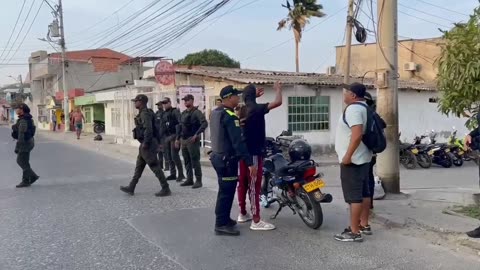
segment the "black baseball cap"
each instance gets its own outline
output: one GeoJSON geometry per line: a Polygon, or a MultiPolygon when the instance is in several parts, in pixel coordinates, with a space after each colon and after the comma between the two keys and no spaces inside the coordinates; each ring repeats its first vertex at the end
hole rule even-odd
{"type": "Polygon", "coordinates": [[[159,102],[163,104],[170,103],[171,101],[171,99],[169,97],[165,97],[159,102]]]}
{"type": "Polygon", "coordinates": [[[190,94],[188,94],[181,99],[185,101],[190,100],[194,100],[194,96],[190,94]]]}
{"type": "Polygon", "coordinates": [[[147,103],[148,101],[148,97],[146,95],[141,94],[137,95],[134,99],[132,99],[133,102],[140,101],[144,103],[147,103]]]}
{"type": "Polygon", "coordinates": [[[232,85],[231,85],[224,87],[220,92],[220,97],[221,99],[225,99],[231,96],[237,96],[242,94],[242,91],[239,90],[234,88],[232,85]]]}
{"type": "Polygon", "coordinates": [[[350,85],[346,84],[342,85],[343,88],[353,93],[359,98],[364,98],[367,92],[366,90],[366,86],[360,83],[354,82],[356,83],[348,84],[350,85]]]}

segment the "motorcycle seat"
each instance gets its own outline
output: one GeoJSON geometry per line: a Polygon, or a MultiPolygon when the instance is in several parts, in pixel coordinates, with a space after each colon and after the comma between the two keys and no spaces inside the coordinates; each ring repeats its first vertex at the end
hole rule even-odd
{"type": "Polygon", "coordinates": [[[286,176],[295,176],[297,173],[305,171],[306,168],[312,166],[311,161],[296,161],[296,162],[285,164],[285,166],[281,167],[280,167],[275,171],[276,175],[281,177],[286,176]]]}

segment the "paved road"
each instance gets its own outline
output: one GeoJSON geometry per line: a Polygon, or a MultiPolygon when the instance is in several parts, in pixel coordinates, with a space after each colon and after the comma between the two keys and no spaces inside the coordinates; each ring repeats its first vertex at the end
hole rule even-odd
{"type": "MultiPolygon", "coordinates": [[[[215,183],[212,170],[206,169],[206,188],[197,191],[172,185],[174,196],[160,199],[153,196],[159,186],[148,172],[141,181],[136,197],[127,197],[118,190],[119,185],[127,183],[133,169],[132,164],[42,138],[37,138],[37,146],[32,155],[32,165],[42,179],[29,189],[16,190],[14,186],[19,180],[20,172],[14,160],[13,143],[10,139],[9,130],[0,127],[0,169],[1,173],[0,200],[0,269],[12,270],[17,269],[168,269],[343,269],[476,269],[479,262],[478,258],[454,252],[447,248],[431,245],[427,240],[406,236],[399,231],[387,229],[374,224],[375,234],[361,244],[348,244],[335,242],[331,236],[344,228],[347,221],[346,207],[342,202],[337,182],[333,180],[330,189],[337,199],[333,204],[324,206],[324,226],[318,232],[309,229],[286,209],[275,222],[279,228],[275,231],[262,233],[249,231],[247,226],[241,226],[242,236],[235,238],[216,237],[212,233],[212,215],[215,196],[215,183]]],[[[335,168],[326,168],[326,177],[331,179],[338,178],[335,168]]]]}

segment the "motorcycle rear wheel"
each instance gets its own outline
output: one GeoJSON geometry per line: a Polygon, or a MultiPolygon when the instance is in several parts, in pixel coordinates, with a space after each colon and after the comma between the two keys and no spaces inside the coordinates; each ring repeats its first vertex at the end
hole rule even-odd
{"type": "Polygon", "coordinates": [[[416,156],[417,160],[417,162],[421,168],[427,169],[431,167],[432,165],[432,158],[426,153],[421,153],[416,156]]]}
{"type": "Polygon", "coordinates": [[[449,153],[450,158],[452,161],[453,165],[455,165],[457,167],[461,167],[463,164],[463,158],[461,157],[459,157],[452,153],[449,153]]]}
{"type": "Polygon", "coordinates": [[[101,125],[94,125],[94,131],[96,134],[100,134],[104,132],[105,131],[105,127],[101,125]]]}
{"type": "Polygon", "coordinates": [[[449,168],[452,167],[453,163],[453,159],[449,156],[451,155],[445,155],[445,156],[441,162],[440,163],[441,166],[445,168],[449,168]]]}
{"type": "Polygon", "coordinates": [[[308,193],[302,188],[298,188],[296,199],[299,204],[300,208],[298,209],[298,213],[303,222],[309,227],[313,229],[318,229],[323,223],[323,214],[321,206],[314,198],[312,193],[308,193]],[[303,211],[307,210],[306,213],[303,211]]]}

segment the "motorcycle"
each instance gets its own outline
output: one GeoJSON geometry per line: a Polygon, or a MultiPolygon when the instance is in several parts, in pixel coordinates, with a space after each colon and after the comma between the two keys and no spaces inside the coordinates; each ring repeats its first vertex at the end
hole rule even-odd
{"type": "Polygon", "coordinates": [[[432,158],[428,153],[428,151],[419,147],[416,147],[416,145],[421,144],[421,141],[427,136],[416,136],[414,140],[413,144],[415,147],[415,150],[413,151],[417,158],[417,162],[422,168],[427,169],[431,167],[433,163],[432,158]]]}
{"type": "Polygon", "coordinates": [[[103,121],[98,120],[94,120],[94,124],[93,127],[94,133],[99,134],[104,133],[105,131],[105,122],[103,121]]]}
{"type": "MultiPolygon", "coordinates": [[[[445,168],[450,168],[453,164],[453,156],[450,152],[448,145],[444,144],[437,144],[435,139],[437,135],[433,130],[429,137],[431,142],[430,144],[421,144],[421,139],[415,141],[416,147],[422,150],[427,151],[428,155],[432,158],[432,163],[439,165],[445,168]]],[[[419,138],[427,138],[427,136],[423,136],[419,138]]]]}
{"type": "Polygon", "coordinates": [[[454,126],[453,129],[452,135],[448,138],[448,145],[450,146],[451,150],[451,151],[458,159],[462,159],[464,161],[474,161],[478,164],[478,160],[476,156],[473,151],[469,149],[465,149],[463,140],[457,138],[457,131],[454,126]]]}
{"type": "MultiPolygon", "coordinates": [[[[264,166],[264,183],[268,191],[271,195],[268,201],[268,205],[275,203],[280,204],[278,209],[271,219],[275,219],[284,207],[288,207],[292,210],[294,214],[298,213],[303,222],[309,227],[313,229],[317,229],[323,224],[323,215],[321,203],[329,203],[333,201],[332,195],[321,191],[325,184],[322,178],[323,174],[315,172],[317,164],[312,160],[293,160],[289,161],[284,157],[280,151],[274,151],[265,159],[264,166]]],[[[277,149],[282,146],[277,137],[277,140],[269,140],[277,149]]],[[[300,141],[310,147],[305,141],[296,139],[292,142],[291,146],[300,141]]]]}

